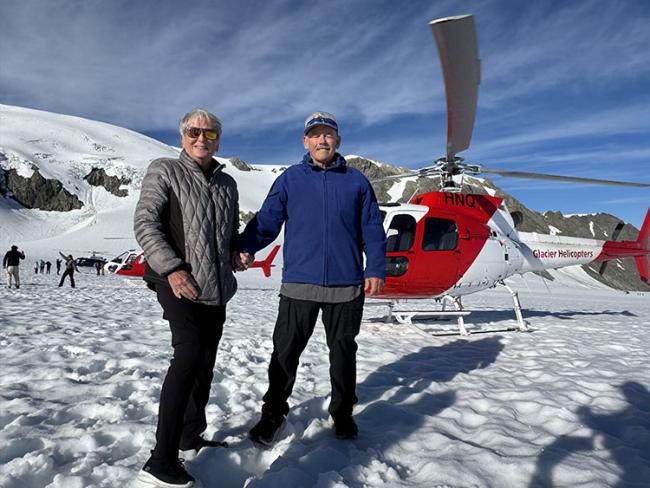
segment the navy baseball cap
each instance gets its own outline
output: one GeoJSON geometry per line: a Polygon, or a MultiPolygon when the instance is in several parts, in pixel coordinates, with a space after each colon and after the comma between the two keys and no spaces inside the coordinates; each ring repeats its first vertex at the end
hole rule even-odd
{"type": "Polygon", "coordinates": [[[309,131],[310,129],[316,126],[320,125],[324,125],[330,127],[334,129],[338,132],[338,126],[334,115],[330,113],[326,112],[317,112],[312,114],[305,119],[304,132],[305,136],[309,131]]]}

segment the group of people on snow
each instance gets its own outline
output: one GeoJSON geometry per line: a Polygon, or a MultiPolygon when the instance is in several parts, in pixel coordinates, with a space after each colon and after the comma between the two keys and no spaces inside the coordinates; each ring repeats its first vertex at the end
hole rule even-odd
{"type": "MultiPolygon", "coordinates": [[[[19,269],[20,261],[25,259],[25,255],[23,251],[19,251],[18,246],[12,245],[10,250],[6,252],[3,261],[3,266],[6,276],[6,287],[10,289],[13,283],[16,289],[20,289],[20,280],[19,269]]],[[[65,278],[69,276],[71,287],[75,288],[74,271],[78,271],[73,255],[65,255],[59,252],[62,259],[56,259],[57,276],[60,272],[62,263],[65,263],[65,270],[59,282],[59,287],[63,286],[65,278]]],[[[41,274],[45,273],[50,274],[52,262],[41,260],[36,262],[34,270],[37,275],[40,269],[41,274]]]]}
{"type": "Polygon", "coordinates": [[[348,166],[338,151],[341,141],[337,120],[331,113],[316,112],[305,119],[302,138],[305,153],[301,162],[286,169],[276,180],[257,214],[239,234],[239,197],[236,182],[213,157],[219,148],[223,125],[215,115],[200,107],[183,116],[179,125],[182,150],[179,157],[155,159],[147,169],[133,221],[136,238],[147,256],[144,278],[155,293],[170,326],[173,356],[161,389],[155,446],[137,479],[148,486],[193,487],[194,479],[185,469],[178,452],[225,445],[201,436],[207,426],[205,408],[208,403],[217,350],[226,318],[226,305],[237,289],[234,271],[243,271],[253,263],[255,253],[272,243],[284,226],[284,269],[268,374],[268,384],[258,422],[249,430],[249,437],[260,446],[273,445],[290,410],[288,401],[294,385],[299,360],[321,312],[329,350],[331,394],[329,409],[336,438],[354,439],[359,431],[352,414],[356,398],[356,337],[359,333],[365,295],[374,295],[384,287],[386,239],[375,194],[367,178],[359,171],[348,166]]]}
{"type": "Polygon", "coordinates": [[[34,270],[35,274],[39,274],[39,269],[41,274],[46,274],[44,273],[50,274],[52,263],[49,261],[45,261],[41,259],[41,260],[35,262],[34,270]]]}

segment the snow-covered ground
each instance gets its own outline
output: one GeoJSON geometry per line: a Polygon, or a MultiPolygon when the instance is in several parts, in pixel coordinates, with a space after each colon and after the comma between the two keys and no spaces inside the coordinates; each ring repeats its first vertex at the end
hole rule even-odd
{"type": "MultiPolygon", "coordinates": [[[[534,333],[477,334],[468,338],[424,336],[412,327],[385,324],[375,320],[383,311],[369,308],[358,342],[358,405],[355,412],[361,431],[358,440],[340,441],[333,436],[326,409],[329,391],[327,352],[322,327],[318,328],[302,358],[288,422],[277,445],[260,451],[245,436],[257,419],[264,389],[277,301],[277,277],[259,280],[259,269],[242,274],[240,291],[229,305],[226,330],[220,346],[208,414],[208,436],[230,442],[229,449],[204,450],[186,466],[207,488],[272,487],[574,487],[648,486],[650,478],[650,302],[647,295],[623,293],[576,283],[560,275],[546,288],[537,277],[514,281],[534,333]]],[[[0,384],[0,487],[41,488],[128,487],[153,446],[158,397],[170,354],[170,334],[154,296],[141,282],[79,273],[77,289],[56,287],[56,275],[34,275],[25,265],[21,290],[0,289],[0,384]]],[[[469,321],[484,328],[514,324],[508,293],[492,290],[465,298],[465,305],[474,311],[469,321]]]]}

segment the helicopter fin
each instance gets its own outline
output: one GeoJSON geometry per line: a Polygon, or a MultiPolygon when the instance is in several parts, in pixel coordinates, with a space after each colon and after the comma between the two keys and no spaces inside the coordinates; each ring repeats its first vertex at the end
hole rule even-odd
{"type": "MultiPolygon", "coordinates": [[[[637,240],[637,243],[642,250],[650,251],[650,208],[649,208],[637,240]]],[[[646,254],[645,256],[636,256],[635,261],[639,274],[643,282],[650,284],[650,254],[646,254]]]]}

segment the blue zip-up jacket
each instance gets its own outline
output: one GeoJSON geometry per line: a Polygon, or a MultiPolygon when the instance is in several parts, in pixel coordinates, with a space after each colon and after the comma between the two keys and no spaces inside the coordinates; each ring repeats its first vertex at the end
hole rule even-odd
{"type": "Polygon", "coordinates": [[[240,239],[242,251],[254,254],[272,242],[285,223],[283,283],[305,283],[323,286],[339,286],[363,284],[364,278],[362,251],[366,254],[365,277],[385,278],[386,239],[375,194],[365,175],[356,169],[347,166],[344,158],[337,152],[335,162],[325,169],[313,164],[308,152],[300,163],[289,167],[275,181],[259,212],[247,225],[240,239]]]}

